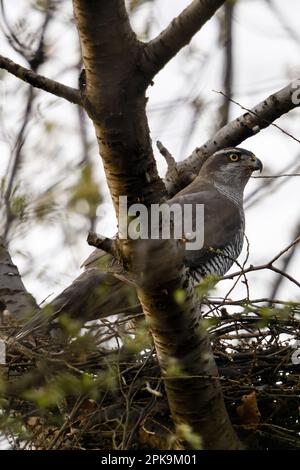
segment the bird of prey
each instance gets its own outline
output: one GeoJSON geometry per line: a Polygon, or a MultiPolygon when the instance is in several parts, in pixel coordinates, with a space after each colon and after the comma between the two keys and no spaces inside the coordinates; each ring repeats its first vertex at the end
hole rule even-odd
{"type": "MultiPolygon", "coordinates": [[[[204,204],[204,243],[202,248],[197,250],[186,250],[184,259],[187,270],[195,284],[199,284],[204,277],[208,275],[223,276],[229,269],[240,254],[243,244],[245,225],[245,219],[243,205],[243,196],[245,187],[253,171],[262,170],[262,162],[251,152],[241,148],[233,147],[218,151],[206,160],[194,181],[168,201],[169,205],[176,203],[181,205],[188,204],[204,204]]],[[[79,318],[85,321],[104,317],[115,313],[118,308],[120,313],[132,308],[132,302],[128,300],[128,287],[118,279],[114,278],[113,274],[105,271],[102,263],[110,257],[101,250],[96,249],[83,264],[85,272],[80,276],[52,302],[52,313],[42,320],[40,314],[33,316],[22,328],[17,336],[18,340],[47,324],[64,312],[73,318],[79,318]]]]}
{"type": "Polygon", "coordinates": [[[243,204],[244,189],[253,171],[262,170],[262,162],[250,151],[240,148],[228,148],[217,152],[205,162],[195,180],[171,199],[169,203],[178,203],[182,206],[186,204],[204,204],[204,244],[200,250],[192,250],[186,251],[185,262],[195,283],[199,284],[205,276],[210,275],[223,276],[230,268],[241,252],[243,245],[245,226],[245,220],[243,204]]]}

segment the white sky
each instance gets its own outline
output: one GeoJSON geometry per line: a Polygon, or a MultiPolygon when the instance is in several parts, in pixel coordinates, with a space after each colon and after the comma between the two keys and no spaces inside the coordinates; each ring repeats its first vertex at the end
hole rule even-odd
{"type": "MultiPolygon", "coordinates": [[[[221,90],[222,52],[217,41],[217,20],[213,19],[195,36],[190,48],[186,48],[156,77],[154,86],[149,89],[148,115],[153,142],[160,139],[177,159],[183,158],[210,137],[214,124],[215,110],[221,98],[212,90],[221,90]],[[204,101],[205,110],[194,124],[194,131],[186,146],[182,146],[191,118],[190,100],[198,97],[204,101]],[[176,99],[176,104],[168,107],[176,99]]],[[[299,53],[300,40],[292,39],[264,0],[240,0],[234,14],[234,98],[247,108],[252,106],[300,75],[299,53]]],[[[50,294],[59,293],[79,272],[79,266],[90,250],[85,241],[87,229],[79,216],[71,220],[59,211],[64,203],[63,194],[58,201],[58,210],[50,222],[41,227],[28,227],[24,233],[14,235],[11,245],[12,253],[24,276],[27,287],[40,302],[50,294]],[[82,234],[73,246],[63,246],[61,224],[83,230],[82,234]]],[[[76,134],[77,116],[75,107],[40,91],[38,96],[34,122],[30,126],[30,142],[27,146],[26,163],[22,169],[24,181],[29,181],[29,190],[39,191],[60,176],[62,167],[69,168],[69,177],[63,182],[68,188],[75,180],[74,166],[80,159],[80,148],[76,134]],[[41,128],[45,122],[58,122],[51,141],[42,135],[41,128]],[[50,160],[44,157],[52,148],[54,157],[50,160]]],[[[291,241],[292,232],[300,218],[299,177],[292,177],[279,189],[265,196],[261,192],[259,202],[246,212],[247,232],[250,242],[250,263],[255,264],[265,263],[291,241]]],[[[50,50],[53,57],[39,72],[73,86],[77,86],[77,74],[69,68],[77,61],[77,39],[75,27],[70,24],[71,2],[67,1],[49,32],[50,50]]],[[[300,155],[300,144],[273,127],[269,128],[244,142],[242,146],[254,152],[263,161],[267,174],[279,174],[286,165],[300,155]]],[[[154,7],[147,3],[137,12],[132,22],[137,32],[141,31],[144,20],[151,10],[151,37],[155,36],[177,14],[188,4],[189,0],[156,0],[154,7]]],[[[15,134],[20,124],[20,109],[26,86],[14,78],[5,77],[6,98],[2,104],[4,120],[8,135],[15,134]]],[[[300,2],[296,0],[276,1],[281,15],[297,37],[300,12],[300,2]]],[[[275,275],[266,271],[249,275],[252,298],[267,297],[275,275]]],[[[300,140],[300,110],[296,110],[276,122],[300,140]]],[[[6,1],[11,20],[24,18],[26,0],[6,1]]],[[[299,288],[285,280],[278,296],[286,300],[300,300],[299,288]]],[[[110,235],[116,232],[111,208],[108,213],[97,225],[97,232],[110,235]]],[[[103,192],[107,190],[93,135],[93,130],[90,125],[90,136],[93,146],[95,168],[99,170],[98,180],[103,192]]],[[[7,141],[0,136],[0,177],[5,174],[9,152],[7,141]]],[[[0,39],[0,53],[20,62],[20,58],[7,44],[2,35],[0,39]]],[[[289,269],[290,274],[299,279],[299,267],[300,257],[298,253],[289,269]]],[[[241,283],[230,296],[236,298],[246,295],[241,283]]],[[[225,293],[231,285],[231,280],[219,284],[218,293],[225,293]]],[[[159,172],[164,175],[165,165],[155,149],[159,172]]],[[[237,106],[231,105],[231,118],[238,116],[243,111],[237,106]]],[[[249,194],[258,184],[258,180],[251,180],[247,190],[249,194]]],[[[30,17],[30,25],[35,23],[30,17]]]]}

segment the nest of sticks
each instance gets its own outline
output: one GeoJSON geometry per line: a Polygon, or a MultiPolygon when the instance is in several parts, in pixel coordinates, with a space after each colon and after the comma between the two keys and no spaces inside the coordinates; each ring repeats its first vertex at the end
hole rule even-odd
{"type": "MultiPolygon", "coordinates": [[[[159,449],[166,450],[178,448],[162,379],[151,337],[145,328],[142,315],[136,316],[133,328],[131,318],[120,316],[82,326],[71,320],[59,326],[67,330],[68,339],[63,345],[48,335],[28,338],[21,343],[12,340],[17,328],[9,319],[3,319],[0,334],[7,344],[7,362],[0,367],[0,403],[1,407],[0,424],[1,433],[13,449],[159,449]]],[[[300,448],[300,364],[300,353],[297,348],[300,328],[300,304],[275,303],[268,307],[262,298],[246,304],[212,299],[206,301],[204,320],[210,334],[212,347],[218,367],[225,401],[232,423],[247,448],[260,449],[291,449],[300,448]]]]}

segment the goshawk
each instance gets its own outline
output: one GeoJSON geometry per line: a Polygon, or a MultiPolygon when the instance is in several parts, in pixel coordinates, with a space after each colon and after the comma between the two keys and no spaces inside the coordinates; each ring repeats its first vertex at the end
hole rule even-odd
{"type": "MultiPolygon", "coordinates": [[[[253,171],[262,170],[262,162],[251,152],[241,148],[226,148],[215,153],[206,160],[194,181],[168,201],[168,204],[204,204],[204,244],[200,250],[185,250],[185,264],[195,284],[199,284],[206,275],[212,275],[223,276],[229,269],[240,254],[243,244],[245,225],[245,219],[243,205],[243,195],[245,187],[253,171]]],[[[67,314],[71,317],[87,321],[126,311],[131,305],[128,294],[128,287],[103,268],[103,263],[99,267],[99,260],[108,255],[100,250],[95,250],[83,264],[85,271],[66,289],[52,302],[53,312],[47,317],[37,313],[25,324],[16,337],[20,339],[48,324],[63,313],[67,314]]]]}

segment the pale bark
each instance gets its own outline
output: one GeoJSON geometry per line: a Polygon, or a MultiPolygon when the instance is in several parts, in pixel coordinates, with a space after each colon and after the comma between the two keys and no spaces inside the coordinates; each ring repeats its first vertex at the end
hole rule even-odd
{"type": "Polygon", "coordinates": [[[271,125],[278,118],[300,105],[299,100],[292,99],[294,93],[297,94],[295,84],[300,82],[298,79],[275,93],[272,94],[249,110],[223,127],[210,139],[202,145],[194,150],[191,155],[184,160],[177,163],[175,168],[171,167],[166,179],[169,194],[174,194],[187,185],[197,176],[201,167],[206,159],[218,150],[228,147],[237,146],[246,139],[256,134],[271,125]]]}
{"type": "Polygon", "coordinates": [[[7,310],[12,317],[17,320],[23,320],[30,315],[33,311],[38,310],[38,307],[34,298],[27,291],[22,281],[18,268],[13,262],[9,253],[2,239],[0,237],[0,310],[7,310]]]}
{"type": "Polygon", "coordinates": [[[193,0],[188,7],[183,10],[158,36],[147,44],[144,49],[144,54],[141,65],[144,72],[150,79],[161,70],[180,50],[190,42],[193,37],[202,27],[215,13],[220,6],[225,3],[225,0],[193,0]]]}

